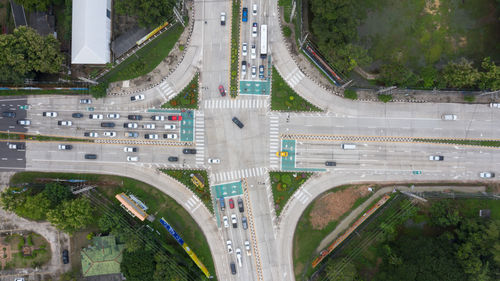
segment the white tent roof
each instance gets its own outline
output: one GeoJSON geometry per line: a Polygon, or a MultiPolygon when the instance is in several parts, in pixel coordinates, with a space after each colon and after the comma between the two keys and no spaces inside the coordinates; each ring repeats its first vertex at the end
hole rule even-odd
{"type": "Polygon", "coordinates": [[[111,21],[108,17],[107,10],[111,10],[111,4],[110,0],[73,0],[72,13],[72,64],[104,64],[110,62],[110,48],[111,26],[111,21]]]}

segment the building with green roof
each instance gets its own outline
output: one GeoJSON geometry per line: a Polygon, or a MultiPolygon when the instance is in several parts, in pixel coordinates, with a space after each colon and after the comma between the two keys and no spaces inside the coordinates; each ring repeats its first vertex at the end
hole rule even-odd
{"type": "Polygon", "coordinates": [[[114,236],[104,236],[100,237],[94,237],[90,246],[81,250],[81,259],[83,276],[86,277],[91,276],[112,274],[116,274],[120,273],[120,265],[123,256],[122,254],[125,247],[123,244],[119,245],[116,244],[116,240],[114,236]]]}

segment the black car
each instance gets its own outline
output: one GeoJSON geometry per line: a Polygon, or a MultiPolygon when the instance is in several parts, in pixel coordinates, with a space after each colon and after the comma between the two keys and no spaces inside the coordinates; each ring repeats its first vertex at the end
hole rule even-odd
{"type": "Polygon", "coordinates": [[[73,113],[72,116],[74,118],[82,118],[84,115],[81,113],[73,113]]]}
{"type": "Polygon", "coordinates": [[[128,119],[131,120],[141,120],[144,118],[140,115],[128,115],[128,119]]]}
{"type": "Polygon", "coordinates": [[[244,126],[244,125],[238,118],[234,117],[233,116],[232,120],[239,128],[243,128],[244,126]]]}
{"type": "Polygon", "coordinates": [[[183,154],[196,154],[196,149],[192,149],[187,148],[183,149],[183,154]]]}
{"type": "Polygon", "coordinates": [[[111,122],[102,122],[101,125],[101,127],[115,127],[115,123],[111,122]]]}
{"type": "Polygon", "coordinates": [[[68,264],[69,262],[69,255],[68,250],[63,250],[62,254],[62,258],[63,264],[68,264]]]}
{"type": "Polygon", "coordinates": [[[171,157],[168,157],[168,161],[173,162],[177,162],[179,160],[178,157],[173,156],[169,156],[171,157]]]}
{"type": "Polygon", "coordinates": [[[238,204],[239,212],[242,213],[244,212],[244,208],[243,201],[241,198],[238,198],[237,202],[238,204]]]}
{"type": "Polygon", "coordinates": [[[244,230],[246,230],[248,227],[247,218],[243,216],[242,219],[242,225],[244,230]]]}
{"type": "Polygon", "coordinates": [[[95,154],[85,154],[85,159],[93,159],[91,160],[97,159],[97,155],[95,154]]]}
{"type": "Polygon", "coordinates": [[[3,112],[2,115],[4,117],[10,118],[14,118],[16,115],[16,113],[14,112],[3,112]]]}
{"type": "Polygon", "coordinates": [[[332,161],[326,161],[325,164],[327,166],[336,166],[336,162],[332,161]]]}
{"type": "Polygon", "coordinates": [[[236,266],[234,262],[231,262],[230,265],[231,273],[234,275],[236,275],[237,271],[236,273],[236,266]]]}

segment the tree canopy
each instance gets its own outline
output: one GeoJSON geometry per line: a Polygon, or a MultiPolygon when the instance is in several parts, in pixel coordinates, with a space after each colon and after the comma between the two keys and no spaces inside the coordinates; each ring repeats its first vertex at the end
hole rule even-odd
{"type": "Polygon", "coordinates": [[[67,186],[62,185],[59,183],[53,182],[45,185],[44,192],[45,194],[52,204],[52,206],[55,206],[62,202],[62,201],[70,199],[72,196],[72,194],[70,190],[67,186]]]}
{"type": "Polygon", "coordinates": [[[151,28],[156,27],[162,24],[167,20],[171,20],[173,13],[173,8],[175,5],[175,0],[115,0],[115,10],[118,14],[127,15],[132,15],[136,16],[140,25],[142,26],[151,28]]]}
{"type": "Polygon", "coordinates": [[[13,82],[21,82],[25,78],[31,76],[35,73],[57,73],[61,68],[63,61],[63,57],[59,50],[59,42],[53,35],[41,36],[33,29],[25,26],[20,26],[14,30],[13,34],[4,34],[0,35],[0,57],[3,57],[0,61],[0,81],[13,82]]]}
{"type": "Polygon", "coordinates": [[[29,10],[41,11],[45,11],[52,5],[57,4],[61,4],[62,0],[16,0],[16,4],[17,3],[21,5],[26,9],[29,10]]]}
{"type": "Polygon", "coordinates": [[[475,86],[480,77],[478,70],[472,66],[472,62],[464,58],[459,59],[461,60],[449,62],[445,67],[442,74],[444,80],[449,87],[456,88],[471,88],[475,86]]]}
{"type": "Polygon", "coordinates": [[[93,209],[88,199],[83,197],[75,199],[62,202],[57,208],[49,210],[47,214],[47,217],[49,221],[58,228],[66,232],[71,234],[76,231],[86,226],[92,221],[93,217],[93,209]]]}

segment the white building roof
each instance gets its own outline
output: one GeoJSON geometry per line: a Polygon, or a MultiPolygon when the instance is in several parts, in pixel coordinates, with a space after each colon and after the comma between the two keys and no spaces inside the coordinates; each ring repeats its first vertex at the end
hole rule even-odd
{"type": "Polygon", "coordinates": [[[111,0],[73,0],[72,13],[72,64],[105,64],[110,62],[111,17],[111,0]]]}

